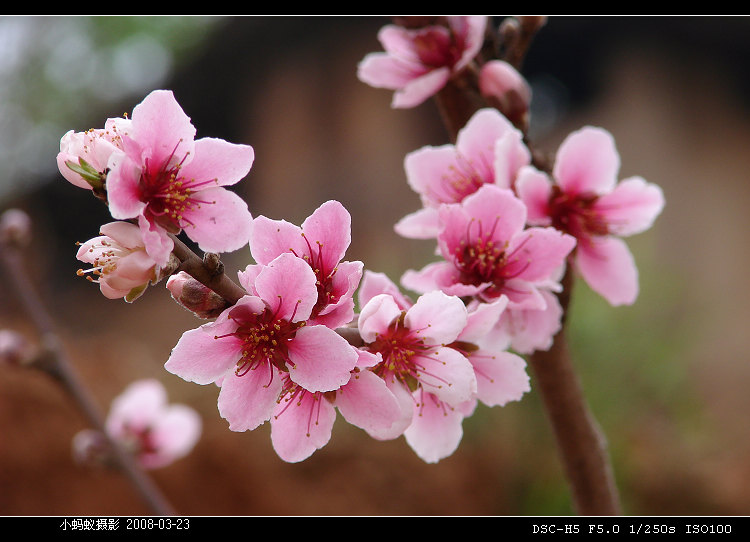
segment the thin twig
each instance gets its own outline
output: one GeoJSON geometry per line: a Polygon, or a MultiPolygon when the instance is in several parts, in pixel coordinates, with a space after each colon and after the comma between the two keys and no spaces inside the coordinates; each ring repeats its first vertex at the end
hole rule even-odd
{"type": "Polygon", "coordinates": [[[0,242],[0,258],[15,292],[40,334],[44,353],[37,367],[43,370],[59,382],[75,401],[91,425],[102,434],[113,452],[115,461],[149,507],[156,515],[175,515],[175,511],[148,475],[137,465],[133,456],[128,453],[113,439],[107,434],[103,415],[75,370],[55,330],[53,321],[24,270],[22,255],[16,247],[0,242]]]}

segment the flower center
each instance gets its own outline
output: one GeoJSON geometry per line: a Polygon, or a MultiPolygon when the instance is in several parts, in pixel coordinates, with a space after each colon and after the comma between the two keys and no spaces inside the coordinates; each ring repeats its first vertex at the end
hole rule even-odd
{"type": "Polygon", "coordinates": [[[553,227],[570,234],[580,240],[593,236],[600,236],[609,234],[608,227],[602,216],[593,207],[599,197],[594,194],[586,193],[571,195],[564,193],[559,187],[555,186],[549,202],[549,208],[553,227]]]}
{"type": "Polygon", "coordinates": [[[242,356],[238,362],[235,371],[236,376],[242,376],[266,363],[273,365],[282,371],[288,371],[288,366],[293,364],[288,355],[288,341],[294,338],[297,329],[305,325],[305,321],[297,322],[291,322],[277,316],[278,309],[274,312],[268,307],[258,313],[254,313],[244,306],[240,306],[231,310],[228,317],[238,324],[237,330],[227,335],[214,337],[217,339],[232,336],[240,340],[242,344],[242,356]]]}
{"type": "Polygon", "coordinates": [[[512,252],[508,252],[509,241],[497,241],[494,236],[500,218],[497,217],[489,231],[484,233],[482,221],[473,219],[468,223],[466,237],[456,247],[454,251],[454,263],[459,273],[459,281],[464,284],[477,286],[490,283],[488,287],[481,293],[482,297],[489,299],[499,296],[504,290],[506,281],[520,275],[528,266],[528,262],[521,260],[518,256],[524,243],[520,243],[512,252]],[[478,234],[472,239],[471,230],[473,223],[477,224],[478,234]]]}
{"type": "Polygon", "coordinates": [[[180,161],[174,161],[176,148],[161,166],[156,167],[147,160],[140,179],[140,200],[147,203],[145,214],[148,218],[161,226],[171,233],[178,234],[185,225],[193,225],[189,218],[190,213],[203,204],[212,204],[216,202],[198,199],[195,194],[211,183],[218,183],[216,178],[205,181],[198,181],[181,176],[181,168],[189,156],[188,152],[180,161]]]}
{"type": "Polygon", "coordinates": [[[400,315],[389,327],[385,333],[376,335],[376,340],[366,346],[370,352],[379,352],[383,358],[382,362],[372,369],[382,379],[391,378],[396,379],[407,385],[410,389],[415,390],[421,384],[427,383],[436,387],[440,387],[446,383],[437,376],[430,374],[424,364],[424,359],[433,357],[435,346],[426,344],[424,338],[419,336],[419,332],[408,328],[404,326],[405,310],[400,315]]]}
{"type": "Polygon", "coordinates": [[[450,67],[454,66],[461,56],[461,49],[454,38],[452,33],[446,32],[441,29],[437,29],[427,28],[420,32],[414,39],[414,45],[418,56],[421,62],[426,66],[436,68],[446,66],[450,67]]]}

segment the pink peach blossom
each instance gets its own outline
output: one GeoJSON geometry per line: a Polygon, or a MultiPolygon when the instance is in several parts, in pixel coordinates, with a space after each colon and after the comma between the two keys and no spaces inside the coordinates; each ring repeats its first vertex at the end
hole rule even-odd
{"type": "Polygon", "coordinates": [[[129,385],[124,392],[113,400],[105,425],[108,434],[136,456],[141,465],[149,469],[163,467],[188,454],[193,448],[201,434],[201,420],[196,411],[186,405],[176,404],[168,404],[166,391],[161,383],[154,379],[138,380],[129,385]]]}
{"type": "Polygon", "coordinates": [[[399,437],[411,422],[413,415],[413,403],[412,390],[421,387],[448,404],[455,405],[473,398],[476,391],[476,379],[470,362],[458,351],[446,346],[456,339],[466,323],[466,308],[460,299],[435,290],[422,296],[410,307],[402,309],[390,294],[379,294],[371,298],[362,309],[358,321],[360,334],[365,344],[364,349],[379,356],[381,360],[371,371],[383,379],[401,406],[401,417],[389,428],[371,432],[371,436],[383,440],[399,437]]]}
{"type": "Polygon", "coordinates": [[[493,184],[510,189],[520,168],[530,163],[530,152],[523,142],[523,134],[495,109],[485,108],[476,112],[463,128],[459,131],[455,145],[427,146],[408,154],[404,162],[408,185],[420,196],[423,208],[402,218],[395,226],[396,232],[405,237],[422,239],[436,237],[438,229],[438,207],[444,203],[458,203],[485,184],[493,184]]]}
{"type": "Polygon", "coordinates": [[[189,119],[176,101],[171,91],[160,90],[153,92],[134,108],[128,133],[121,136],[121,150],[110,155],[106,187],[110,211],[116,219],[137,219],[149,254],[161,265],[165,264],[174,244],[168,233],[176,234],[183,230],[203,250],[209,252],[224,252],[237,250],[248,242],[252,225],[252,217],[245,202],[236,194],[223,187],[236,183],[248,174],[254,159],[254,149],[247,145],[232,144],[220,139],[208,138],[194,139],[196,131],[189,119]]]}
{"type": "Polygon", "coordinates": [[[167,370],[187,380],[202,384],[220,382],[221,388],[218,400],[219,413],[228,421],[230,430],[241,431],[253,429],[270,418],[281,395],[284,383],[283,372],[293,382],[309,392],[335,391],[348,382],[358,359],[357,351],[333,330],[321,325],[308,325],[308,320],[318,298],[315,274],[307,263],[290,253],[283,253],[261,269],[255,278],[253,293],[245,296],[232,307],[224,311],[215,321],[183,334],[165,365],[167,370]]]}
{"type": "MultiPolygon", "coordinates": [[[[265,265],[282,253],[292,253],[306,262],[314,272],[317,280],[318,298],[311,315],[311,323],[325,325],[334,328],[348,324],[354,318],[354,303],[353,296],[359,284],[363,267],[362,261],[342,261],[351,240],[351,217],[340,202],[332,200],[321,204],[299,227],[284,220],[274,220],[261,216],[255,218],[250,243],[251,255],[260,266],[265,265]]],[[[246,287],[252,289],[249,268],[241,279],[248,283],[246,287]]]]}
{"type": "Polygon", "coordinates": [[[638,273],[630,250],[621,238],[642,232],[649,228],[663,209],[664,199],[661,189],[639,177],[631,177],[618,182],[617,177],[620,165],[620,159],[612,135],[601,128],[585,127],[568,136],[558,149],[553,170],[553,181],[545,174],[529,167],[519,174],[517,193],[529,209],[528,218],[530,224],[550,225],[575,237],[578,242],[573,258],[579,272],[586,282],[612,305],[632,304],[638,296],[638,273]]]}
{"type": "Polygon", "coordinates": [[[410,108],[419,105],[443,88],[451,77],[462,71],[474,58],[482,47],[488,18],[484,16],[451,16],[445,18],[446,26],[433,25],[418,29],[408,29],[395,25],[387,25],[380,30],[377,37],[386,52],[368,54],[358,65],[358,76],[360,80],[374,87],[395,90],[392,102],[393,108],[410,108]]]}
{"type": "Polygon", "coordinates": [[[444,260],[429,264],[420,271],[407,271],[402,278],[402,285],[419,293],[439,289],[450,295],[473,296],[484,301],[490,301],[504,295],[508,297],[512,308],[544,309],[545,302],[538,288],[546,285],[575,245],[575,238],[551,228],[524,228],[526,220],[526,207],[509,189],[486,184],[457,204],[444,204],[439,208],[440,230],[438,237],[439,251],[444,260]]]}
{"type": "Polygon", "coordinates": [[[101,235],[81,244],[77,254],[78,259],[93,266],[87,270],[79,270],[78,275],[85,276],[99,285],[102,294],[111,299],[123,298],[128,302],[132,302],[141,295],[150,282],[155,282],[159,277],[160,268],[147,253],[138,227],[131,223],[119,221],[103,225],[100,229],[101,235]],[[97,278],[89,277],[88,273],[97,278]]]}

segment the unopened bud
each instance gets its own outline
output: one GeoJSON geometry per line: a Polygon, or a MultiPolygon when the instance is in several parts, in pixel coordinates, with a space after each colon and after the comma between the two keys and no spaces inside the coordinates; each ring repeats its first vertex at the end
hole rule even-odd
{"type": "Polygon", "coordinates": [[[14,331],[6,329],[0,329],[0,365],[7,365],[18,366],[23,365],[30,360],[32,354],[32,350],[31,346],[22,335],[14,331]]]}
{"type": "Polygon", "coordinates": [[[525,123],[531,100],[531,88],[523,76],[510,63],[500,60],[493,60],[483,64],[479,78],[479,85],[482,95],[489,100],[510,120],[516,125],[525,123]]]}
{"type": "Polygon", "coordinates": [[[31,241],[31,219],[27,213],[19,209],[9,209],[0,215],[0,242],[20,246],[25,246],[31,241]]]}
{"type": "Polygon", "coordinates": [[[217,317],[221,312],[229,306],[228,302],[223,298],[184,271],[182,271],[171,276],[167,281],[166,285],[175,301],[201,318],[208,319],[217,317]]]}

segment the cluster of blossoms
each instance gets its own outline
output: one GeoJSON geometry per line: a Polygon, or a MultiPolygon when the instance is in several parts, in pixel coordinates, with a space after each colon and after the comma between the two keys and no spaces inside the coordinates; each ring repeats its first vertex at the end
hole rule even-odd
{"type": "Polygon", "coordinates": [[[125,297],[129,302],[138,297],[150,282],[154,282],[171,273],[170,258],[174,245],[172,236],[183,232],[203,250],[210,252],[229,252],[245,246],[249,239],[252,217],[244,200],[224,187],[235,184],[248,174],[254,159],[253,148],[212,138],[195,139],[196,130],[170,91],[153,91],[134,109],[131,118],[108,119],[103,129],[93,129],[83,132],[69,132],[63,136],[57,161],[61,174],[74,185],[92,190],[106,201],[113,218],[119,221],[102,227],[101,236],[84,244],[78,254],[79,259],[92,265],[91,272],[107,297],[125,297]]]}
{"type": "MultiPolygon", "coordinates": [[[[324,202],[300,225],[251,214],[244,201],[225,188],[246,176],[254,159],[253,148],[216,139],[194,139],[196,131],[169,91],[155,91],[136,107],[131,118],[110,119],[103,129],[64,135],[58,160],[60,170],[71,183],[89,189],[107,202],[115,222],[102,226],[101,235],[81,245],[77,257],[89,264],[104,295],[131,301],[164,277],[173,298],[209,322],[183,334],[165,364],[166,370],[190,382],[218,386],[218,410],[232,431],[248,431],[270,422],[272,445],[283,461],[302,461],[329,442],[337,414],[379,441],[403,437],[425,462],[436,462],[452,454],[462,439],[462,420],[473,413],[479,402],[494,407],[521,399],[530,388],[523,355],[550,347],[564,313],[556,297],[566,268],[573,264],[584,279],[613,305],[633,302],[637,294],[637,270],[622,237],[649,228],[664,204],[660,189],[637,177],[617,183],[619,158],[609,133],[589,126],[569,136],[560,148],[551,174],[536,169],[522,132],[497,107],[480,108],[458,134],[455,144],[421,148],[405,157],[407,183],[421,196],[422,208],[399,221],[394,228],[402,237],[436,240],[438,261],[403,274],[400,286],[384,275],[364,268],[364,263],[344,259],[351,242],[351,216],[337,200],[324,202]],[[248,245],[254,261],[237,274],[244,295],[228,301],[185,273],[172,253],[175,236],[183,232],[207,253],[229,252],[248,245]],[[400,287],[417,294],[414,302],[400,287]]],[[[378,35],[387,52],[368,55],[359,66],[360,79],[370,84],[395,90],[394,107],[415,107],[475,64],[487,27],[487,17],[448,17],[444,24],[412,30],[389,24],[378,35]]],[[[503,61],[489,61],[477,70],[482,93],[489,103],[516,112],[527,110],[531,90],[517,71],[503,61]]]]}

